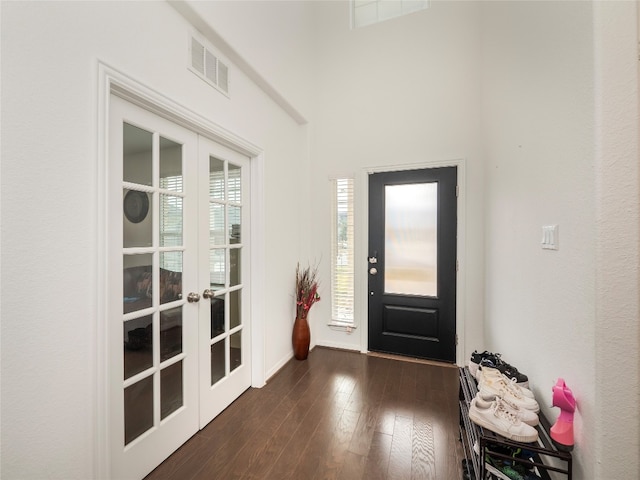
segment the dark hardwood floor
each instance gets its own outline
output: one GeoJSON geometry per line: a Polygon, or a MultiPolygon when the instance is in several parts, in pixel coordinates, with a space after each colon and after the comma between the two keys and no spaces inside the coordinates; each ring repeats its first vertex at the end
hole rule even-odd
{"type": "Polygon", "coordinates": [[[306,361],[291,360],[261,389],[249,389],[206,427],[195,435],[148,476],[147,480],[234,479],[404,479],[457,480],[461,479],[461,446],[458,433],[458,372],[456,368],[404,361],[318,347],[310,353],[306,361]]]}

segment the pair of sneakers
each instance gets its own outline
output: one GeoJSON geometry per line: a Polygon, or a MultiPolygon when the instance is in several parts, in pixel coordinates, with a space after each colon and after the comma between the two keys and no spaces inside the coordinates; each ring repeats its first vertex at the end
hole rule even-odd
{"type": "Polygon", "coordinates": [[[529,387],[528,377],[522,373],[515,367],[502,360],[501,355],[502,354],[485,351],[481,353],[474,351],[471,355],[469,363],[469,372],[477,379],[482,368],[487,367],[498,369],[499,371],[510,379],[515,379],[515,382],[521,386],[527,388],[529,387]]]}
{"type": "Polygon", "coordinates": [[[479,372],[478,379],[478,387],[480,395],[486,399],[490,397],[499,397],[515,407],[525,409],[537,413],[541,410],[532,391],[527,388],[520,386],[514,379],[510,379],[501,373],[499,370],[487,367],[485,367],[479,372]]]}
{"type": "Polygon", "coordinates": [[[496,433],[508,439],[520,442],[529,443],[534,442],[538,440],[538,433],[536,428],[523,420],[531,421],[532,412],[527,412],[510,405],[498,397],[490,401],[485,401],[478,394],[471,402],[469,413],[469,419],[476,424],[496,433]]]}
{"type": "Polygon", "coordinates": [[[534,397],[532,392],[517,386],[514,382],[505,378],[498,370],[486,368],[481,372],[479,383],[479,392],[471,402],[469,413],[469,418],[475,423],[511,440],[528,443],[537,441],[539,432],[534,428],[539,422],[538,414],[539,406],[534,397]]]}

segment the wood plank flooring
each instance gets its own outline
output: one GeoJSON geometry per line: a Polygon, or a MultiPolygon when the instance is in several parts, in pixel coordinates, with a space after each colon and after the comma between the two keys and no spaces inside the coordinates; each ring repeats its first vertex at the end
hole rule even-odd
{"type": "Polygon", "coordinates": [[[261,389],[249,389],[207,426],[193,437],[148,476],[148,480],[274,479],[336,479],[353,480],[398,479],[457,480],[461,479],[461,447],[458,431],[458,372],[456,368],[410,362],[318,347],[310,353],[306,361],[291,360],[261,389]]]}

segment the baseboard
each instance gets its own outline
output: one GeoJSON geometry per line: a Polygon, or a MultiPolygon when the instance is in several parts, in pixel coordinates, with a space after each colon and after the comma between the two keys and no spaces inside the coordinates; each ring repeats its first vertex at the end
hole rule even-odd
{"type": "Polygon", "coordinates": [[[268,382],[269,379],[274,375],[290,361],[294,356],[293,357],[293,352],[290,352],[290,353],[286,355],[270,369],[266,372],[266,381],[268,382]]]}
{"type": "Polygon", "coordinates": [[[346,350],[361,353],[360,346],[355,345],[351,344],[345,344],[337,342],[320,342],[315,345],[319,347],[324,347],[342,350],[346,350]]]}

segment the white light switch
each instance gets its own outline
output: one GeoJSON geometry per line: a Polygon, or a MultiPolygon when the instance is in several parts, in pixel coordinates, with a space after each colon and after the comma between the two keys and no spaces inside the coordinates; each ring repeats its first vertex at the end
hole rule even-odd
{"type": "Polygon", "coordinates": [[[547,249],[558,250],[558,225],[546,225],[542,227],[542,238],[541,245],[543,249],[547,249]]]}

